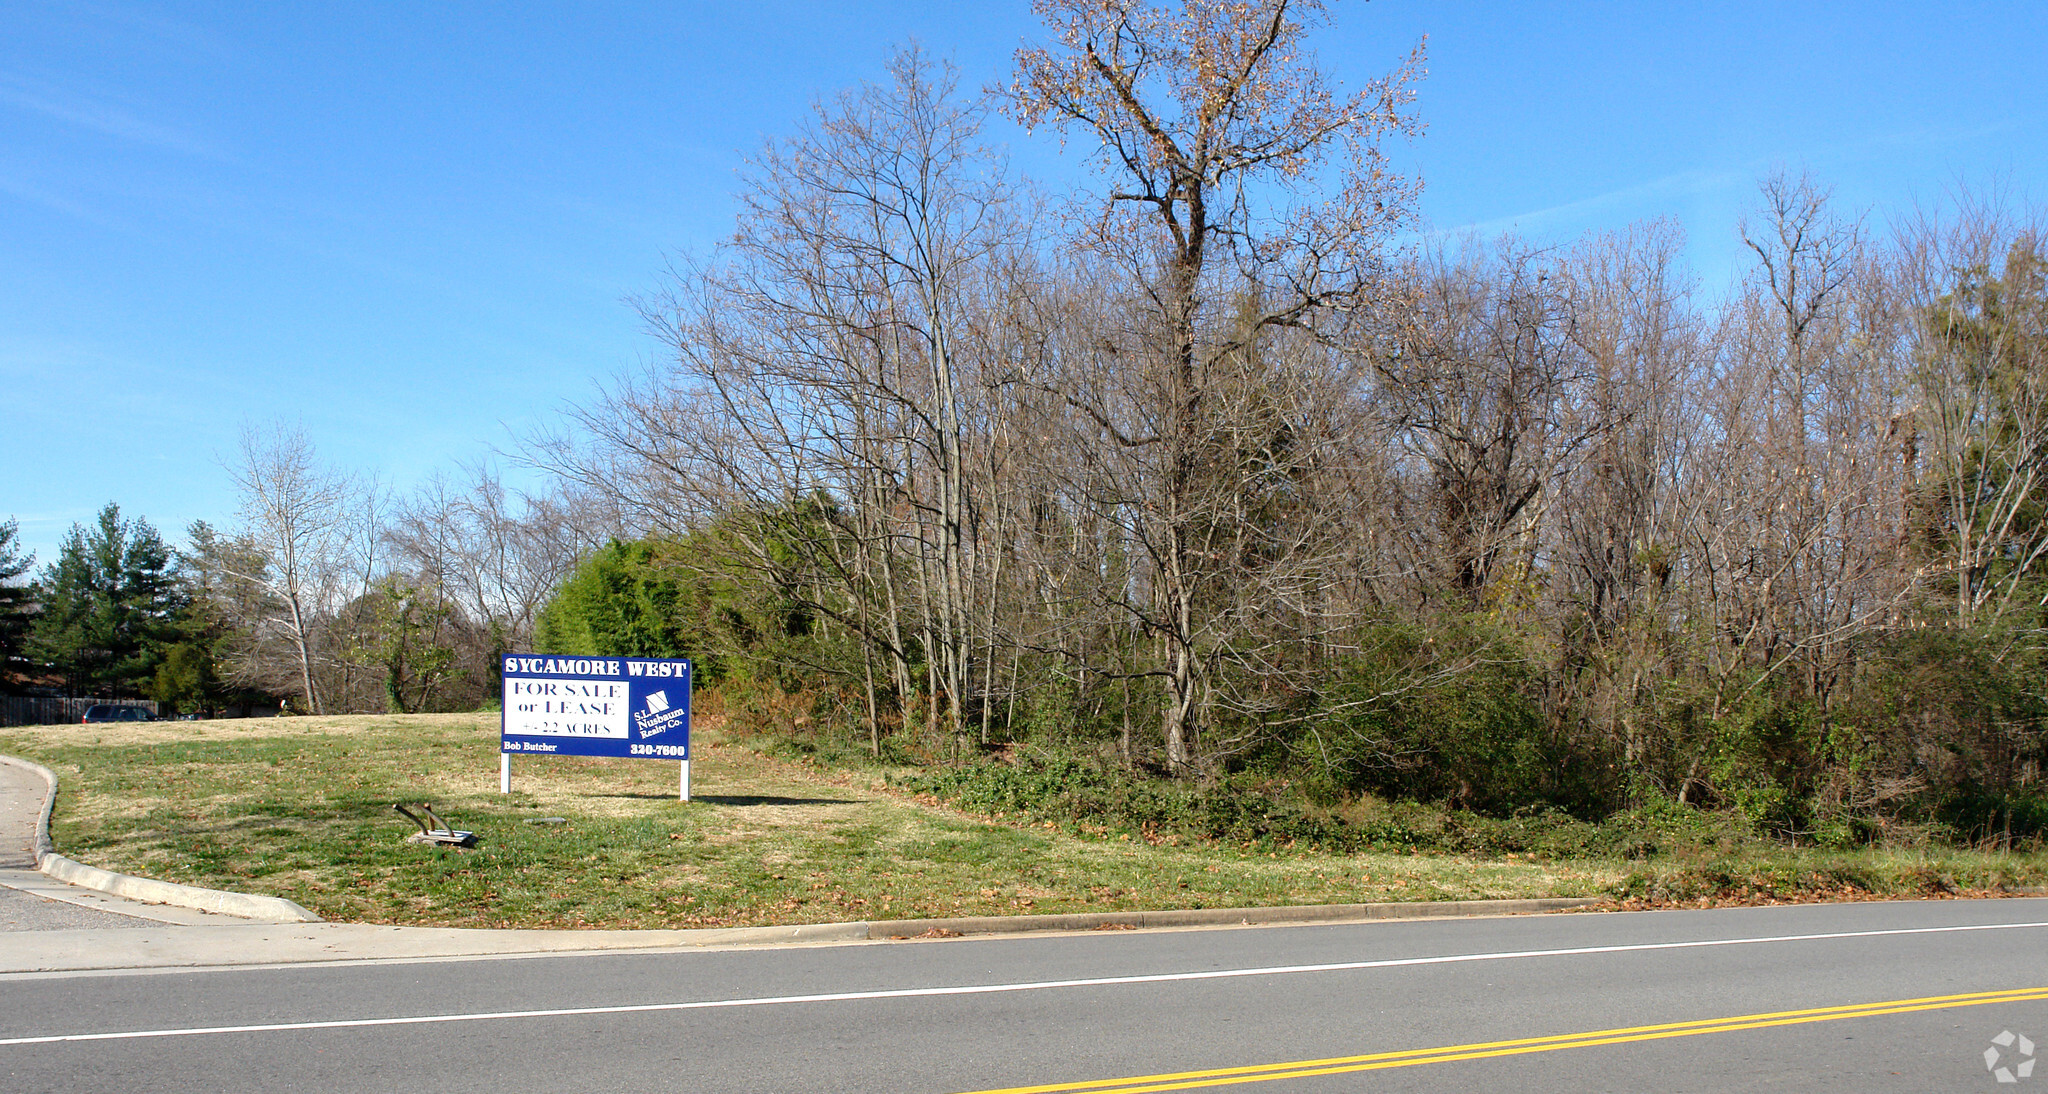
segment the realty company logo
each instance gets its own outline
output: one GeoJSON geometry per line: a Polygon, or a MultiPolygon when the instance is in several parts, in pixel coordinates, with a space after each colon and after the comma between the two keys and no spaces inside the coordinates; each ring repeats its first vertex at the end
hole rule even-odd
{"type": "Polygon", "coordinates": [[[658,736],[682,723],[687,710],[672,708],[665,690],[654,692],[646,696],[646,709],[635,713],[635,720],[642,738],[658,736]]]}
{"type": "Polygon", "coordinates": [[[1991,1046],[1985,1050],[1983,1056],[1987,1068],[2000,1084],[2014,1083],[2031,1076],[2035,1066],[2035,1045],[2029,1038],[2007,1030],[1992,1039],[1991,1046]]]}

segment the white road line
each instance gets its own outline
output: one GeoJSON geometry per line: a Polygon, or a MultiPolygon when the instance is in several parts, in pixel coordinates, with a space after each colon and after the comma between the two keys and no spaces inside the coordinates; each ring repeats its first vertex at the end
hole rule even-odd
{"type": "Polygon", "coordinates": [[[0,1039],[0,1047],[47,1044],[244,1033],[259,1033],[662,1012],[992,994],[1028,991],[1168,983],[1526,959],[1882,937],[2048,928],[2048,921],[1878,930],[1465,954],[1334,963],[1029,982],[883,990],[665,1003],[470,1013],[51,1035],[0,1039]]]}

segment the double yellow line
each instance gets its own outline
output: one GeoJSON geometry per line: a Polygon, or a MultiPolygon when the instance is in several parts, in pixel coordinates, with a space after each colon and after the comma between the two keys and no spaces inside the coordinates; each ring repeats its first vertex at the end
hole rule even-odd
{"type": "Polygon", "coordinates": [[[1772,1012],[1696,1021],[1610,1029],[1562,1035],[1261,1065],[977,1091],[972,1094],[1138,1094],[1294,1079],[1655,1040],[1989,1004],[2048,1000],[2048,986],[1995,992],[1927,997],[1802,1010],[1772,1012]]]}

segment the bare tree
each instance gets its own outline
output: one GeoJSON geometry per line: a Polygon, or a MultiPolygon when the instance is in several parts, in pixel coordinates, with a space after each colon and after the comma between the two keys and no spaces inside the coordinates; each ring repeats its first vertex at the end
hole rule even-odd
{"type": "Polygon", "coordinates": [[[1904,232],[1905,292],[1919,321],[1913,331],[1918,414],[1911,420],[1928,474],[1919,522],[1937,550],[1928,578],[1951,597],[1952,615],[1967,622],[2043,603],[2035,573],[2048,551],[2048,524],[2038,517],[2048,491],[2048,257],[2042,225],[2017,221],[1978,198],[1966,198],[1950,224],[1924,217],[1904,232]]]}
{"type": "Polygon", "coordinates": [[[1002,458],[969,446],[1003,432],[985,401],[995,372],[1008,368],[997,312],[1021,253],[1002,163],[979,138],[984,105],[959,91],[951,69],[910,50],[891,61],[889,82],[857,88],[820,105],[797,137],[770,146],[754,161],[735,238],[712,260],[679,268],[662,294],[643,302],[643,314],[673,359],[625,382],[577,417],[592,445],[578,452],[557,446],[555,462],[589,486],[605,489],[618,473],[658,487],[634,499],[649,526],[679,535],[716,527],[738,554],[724,559],[764,576],[861,644],[871,732],[880,733],[872,657],[879,653],[899,702],[923,693],[925,722],[956,736],[966,729],[970,699],[986,695],[986,657],[975,656],[996,563],[978,550],[974,482],[1002,458]]]}
{"type": "Polygon", "coordinates": [[[482,464],[459,468],[461,480],[435,475],[398,507],[385,532],[399,568],[413,575],[410,585],[431,587],[458,606],[473,648],[464,651],[466,667],[487,685],[495,683],[499,655],[530,645],[538,612],[580,557],[604,543],[605,533],[580,528],[573,500],[561,497],[525,497],[507,489],[498,472],[482,464]]]}
{"type": "Polygon", "coordinates": [[[1079,130],[1100,143],[1099,161],[1109,178],[1107,199],[1080,241],[1126,279],[1119,309],[1100,323],[1107,386],[1072,391],[1073,407],[1097,426],[1109,452],[1149,465],[1112,511],[1125,512],[1149,562],[1150,603],[1125,605],[1160,642],[1165,695],[1162,728],[1169,767],[1183,773],[1200,770],[1200,733],[1209,717],[1215,662],[1200,592],[1227,563],[1205,549],[1218,516],[1204,496],[1207,463],[1228,440],[1226,380],[1256,354],[1255,345],[1281,329],[1320,330],[1370,301],[1389,233],[1405,219],[1416,189],[1390,172],[1377,142],[1388,135],[1415,133],[1409,84],[1419,74],[1420,46],[1396,72],[1341,98],[1306,48],[1306,27],[1322,14],[1314,2],[1190,0],[1174,9],[1148,3],[1040,0],[1035,6],[1058,45],[1020,50],[1013,93],[1019,120],[1079,130]]]}
{"type": "Polygon", "coordinates": [[[1564,596],[1578,605],[1595,631],[1633,619],[1648,606],[1640,601],[1666,590],[1675,572],[1677,498],[1674,493],[1688,438],[1694,435],[1689,387],[1706,363],[1706,329],[1695,312],[1678,261],[1682,241],[1672,224],[1660,223],[1588,241],[1560,263],[1557,271],[1571,300],[1570,338],[1584,360],[1585,378],[1568,394],[1571,431],[1591,438],[1586,458],[1577,464],[1556,507],[1564,596]]]}
{"type": "MultiPolygon", "coordinates": [[[[280,640],[288,647],[304,706],[311,713],[327,711],[319,679],[322,621],[347,579],[356,490],[353,482],[318,463],[311,443],[300,428],[276,425],[266,430],[244,429],[237,454],[225,465],[239,492],[240,540],[253,552],[243,557],[262,566],[228,571],[230,578],[258,587],[267,595],[252,602],[261,606],[263,616],[249,621],[252,628],[280,640]]],[[[235,554],[222,554],[220,565],[234,566],[235,554]]]]}
{"type": "Polygon", "coordinates": [[[1567,397],[1584,383],[1585,366],[1573,336],[1572,303],[1550,259],[1505,239],[1489,250],[1467,240],[1456,257],[1438,250],[1423,257],[1409,276],[1411,287],[1375,361],[1380,375],[1378,391],[1401,423],[1405,446],[1427,471],[1427,495],[1419,508],[1433,514],[1444,583],[1478,606],[1526,595],[1539,539],[1536,533],[1548,492],[1586,441],[1612,425],[1601,418],[1571,415],[1567,397]]]}
{"type": "Polygon", "coordinates": [[[1573,432],[1590,437],[1586,450],[1562,480],[1554,513],[1556,672],[1587,720],[1619,750],[1630,773],[1653,778],[1670,750],[1653,717],[1658,696],[1684,668],[1674,662],[1672,598],[1685,580],[1684,518],[1691,473],[1706,470],[1691,454],[1701,439],[1697,397],[1714,353],[1713,328],[1697,310],[1678,261],[1682,241],[1672,224],[1658,223],[1583,242],[1557,268],[1572,302],[1571,342],[1584,358],[1585,378],[1566,398],[1573,432]]]}
{"type": "Polygon", "coordinates": [[[1828,207],[1827,193],[1806,178],[1792,182],[1780,173],[1762,182],[1764,227],[1744,226],[1744,237],[1759,258],[1748,292],[1739,298],[1727,347],[1727,378],[1746,391],[1742,412],[1729,414],[1722,425],[1747,452],[1739,465],[1753,470],[1746,499],[1739,500],[1741,536],[1721,540],[1746,578],[1730,590],[1742,606],[1732,622],[1746,660],[1767,675],[1795,666],[1804,670],[1804,689],[1825,711],[1840,675],[1845,645],[1896,607],[1907,585],[1897,580],[1899,461],[1895,422],[1904,411],[1905,370],[1899,354],[1896,298],[1869,252],[1858,221],[1838,219],[1828,207]]]}

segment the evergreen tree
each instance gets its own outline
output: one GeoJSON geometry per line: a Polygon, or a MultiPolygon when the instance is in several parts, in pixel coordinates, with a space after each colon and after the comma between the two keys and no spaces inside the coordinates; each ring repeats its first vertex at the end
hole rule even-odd
{"type": "Polygon", "coordinates": [[[582,562],[540,614],[536,630],[537,647],[544,652],[618,656],[673,657],[688,655],[685,635],[677,620],[685,589],[659,562],[659,547],[651,541],[614,542],[582,562]]]}
{"type": "Polygon", "coordinates": [[[202,519],[187,528],[188,549],[179,554],[178,574],[186,607],[179,620],[179,641],[166,653],[165,668],[160,670],[151,697],[185,711],[223,707],[276,707],[280,696],[292,693],[299,679],[293,650],[267,623],[280,609],[267,586],[268,563],[247,537],[223,535],[202,519]]]}
{"type": "Polygon", "coordinates": [[[149,686],[149,695],[165,709],[185,713],[199,713],[215,705],[221,695],[222,687],[215,673],[213,660],[203,646],[190,640],[182,640],[167,648],[149,686]]]}
{"type": "Polygon", "coordinates": [[[33,622],[27,645],[30,658],[46,663],[63,675],[74,694],[135,695],[153,680],[165,646],[176,639],[176,623],[186,605],[168,547],[147,520],[122,520],[117,504],[108,503],[93,526],[74,525],[63,544],[57,561],[45,570],[36,588],[43,609],[33,622]]]}
{"type": "Polygon", "coordinates": [[[15,671],[21,666],[17,665],[28,629],[31,588],[17,579],[29,571],[34,562],[33,554],[24,555],[19,551],[17,523],[11,519],[0,524],[0,689],[4,689],[15,671]]]}

